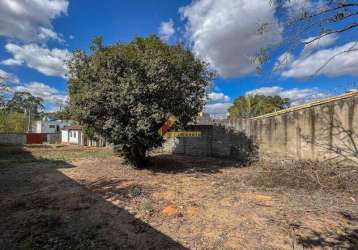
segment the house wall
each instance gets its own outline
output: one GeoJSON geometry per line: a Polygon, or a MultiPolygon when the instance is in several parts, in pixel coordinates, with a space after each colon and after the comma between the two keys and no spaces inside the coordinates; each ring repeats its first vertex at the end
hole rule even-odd
{"type": "Polygon", "coordinates": [[[69,125],[70,122],[68,121],[63,121],[59,120],[53,121],[46,121],[40,120],[42,121],[36,121],[36,127],[35,125],[36,131],[34,132],[39,133],[59,133],[63,128],[65,126],[69,125]],[[58,130],[57,131],[57,126],[60,129],[58,130]]]}
{"type": "Polygon", "coordinates": [[[81,131],[75,130],[69,130],[69,143],[74,144],[79,144],[81,135],[81,131]]]}
{"type": "Polygon", "coordinates": [[[69,143],[68,132],[67,130],[62,130],[61,133],[61,142],[64,143],[69,143]]]}

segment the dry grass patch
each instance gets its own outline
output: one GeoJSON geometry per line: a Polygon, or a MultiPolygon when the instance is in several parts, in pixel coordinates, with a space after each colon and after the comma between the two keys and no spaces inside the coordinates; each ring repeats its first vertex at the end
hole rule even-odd
{"type": "Polygon", "coordinates": [[[337,164],[308,161],[290,161],[275,162],[259,162],[255,164],[256,173],[249,178],[249,183],[258,186],[269,188],[280,188],[285,187],[295,189],[304,189],[309,191],[321,189],[335,191],[344,191],[353,193],[358,192],[358,166],[352,165],[339,165],[337,164]]]}
{"type": "Polygon", "coordinates": [[[73,145],[69,145],[58,147],[54,145],[31,145],[27,146],[7,145],[0,145],[0,166],[4,165],[22,163],[36,162],[43,161],[59,161],[70,162],[81,159],[106,158],[114,156],[114,154],[112,150],[108,148],[104,148],[84,147],[73,145]]]}

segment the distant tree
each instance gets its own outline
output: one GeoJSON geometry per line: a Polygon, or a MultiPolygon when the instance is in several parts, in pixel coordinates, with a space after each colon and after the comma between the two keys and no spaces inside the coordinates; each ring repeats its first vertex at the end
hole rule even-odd
{"type": "Polygon", "coordinates": [[[43,103],[42,105],[43,100],[42,98],[33,96],[31,93],[27,92],[15,92],[12,98],[8,103],[7,106],[9,110],[16,111],[26,113],[29,111],[32,111],[32,113],[37,114],[44,108],[43,103]]]}
{"type": "Polygon", "coordinates": [[[57,111],[43,114],[46,116],[47,116],[51,117],[57,120],[72,120],[72,115],[68,106],[66,106],[61,110],[57,111]]]}
{"type": "Polygon", "coordinates": [[[0,132],[3,133],[21,133],[26,132],[27,127],[26,126],[26,116],[24,113],[14,112],[10,112],[5,110],[1,110],[0,113],[0,132]]]}
{"type": "Polygon", "coordinates": [[[27,92],[15,92],[11,100],[7,103],[7,108],[6,106],[7,112],[9,112],[22,113],[26,115],[27,119],[27,132],[31,131],[32,121],[34,118],[38,118],[40,116],[40,112],[44,107],[42,103],[43,99],[39,97],[36,97],[27,92]]]}
{"type": "Polygon", "coordinates": [[[289,98],[282,98],[279,96],[252,95],[247,96],[241,96],[235,99],[234,103],[228,110],[231,118],[247,118],[262,115],[280,110],[289,107],[289,98]]]}
{"type": "Polygon", "coordinates": [[[102,50],[103,48],[103,37],[101,36],[97,36],[93,38],[92,41],[90,48],[92,52],[96,52],[102,50]]]}
{"type": "Polygon", "coordinates": [[[213,77],[206,64],[194,56],[191,51],[181,44],[173,45],[167,45],[154,35],[146,38],[136,38],[128,44],[117,43],[106,47],[101,44],[102,38],[95,38],[91,46],[92,50],[90,54],[80,51],[75,52],[73,58],[68,65],[70,78],[68,82],[71,112],[73,111],[76,119],[88,130],[104,138],[115,145],[115,149],[123,155],[129,162],[138,167],[143,165],[146,161],[146,150],[162,145],[163,139],[159,134],[158,130],[171,114],[177,116],[180,125],[185,126],[189,121],[193,121],[205,104],[206,90],[213,77]]]}
{"type": "Polygon", "coordinates": [[[0,110],[4,108],[5,108],[6,104],[5,96],[4,96],[5,94],[5,90],[6,92],[7,88],[5,84],[5,82],[6,78],[2,76],[0,76],[0,110]]]}

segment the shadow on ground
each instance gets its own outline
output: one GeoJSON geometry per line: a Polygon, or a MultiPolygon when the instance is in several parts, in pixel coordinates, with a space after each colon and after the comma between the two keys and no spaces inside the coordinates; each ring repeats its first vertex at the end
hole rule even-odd
{"type": "MultiPolygon", "coordinates": [[[[61,172],[61,169],[76,167],[64,161],[35,159],[30,152],[20,147],[12,147],[11,150],[1,146],[0,161],[7,163],[0,165],[0,204],[1,208],[0,219],[0,249],[186,249],[182,245],[135,217],[124,209],[116,206],[91,190],[69,178],[61,172]]],[[[126,196],[129,190],[116,190],[126,196]]]]}
{"type": "Polygon", "coordinates": [[[165,173],[169,174],[186,173],[194,173],[213,174],[220,173],[222,169],[232,167],[244,167],[247,165],[243,165],[235,161],[215,158],[201,157],[196,157],[192,156],[190,157],[182,155],[162,154],[152,155],[149,159],[149,165],[144,168],[151,171],[154,173],[165,173]]]}
{"type": "MultiPolygon", "coordinates": [[[[320,248],[321,249],[344,249],[353,250],[358,249],[358,228],[356,229],[349,227],[344,228],[338,232],[324,233],[318,232],[314,230],[310,230],[308,235],[304,236],[301,235],[297,237],[297,243],[305,248],[312,249],[320,248]]],[[[341,214],[345,219],[349,221],[349,224],[356,224],[358,221],[358,217],[354,216],[349,213],[341,212],[341,214]]]]}

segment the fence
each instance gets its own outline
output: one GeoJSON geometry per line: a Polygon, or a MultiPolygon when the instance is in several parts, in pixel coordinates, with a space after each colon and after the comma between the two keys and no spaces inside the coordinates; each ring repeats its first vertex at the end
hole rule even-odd
{"type": "Polygon", "coordinates": [[[0,144],[38,144],[47,143],[52,144],[59,143],[61,142],[60,135],[59,133],[0,133],[0,144]]]}
{"type": "Polygon", "coordinates": [[[26,144],[27,140],[27,137],[25,133],[0,133],[0,144],[26,144]]]}

